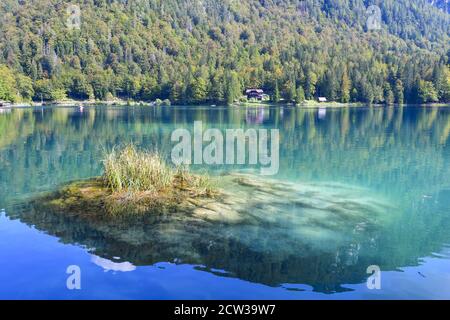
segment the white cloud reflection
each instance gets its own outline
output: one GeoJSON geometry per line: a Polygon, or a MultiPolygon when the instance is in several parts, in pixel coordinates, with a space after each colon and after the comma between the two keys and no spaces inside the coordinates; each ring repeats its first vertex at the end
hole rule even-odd
{"type": "Polygon", "coordinates": [[[91,255],[91,262],[101,267],[107,272],[107,271],[122,272],[130,272],[135,270],[137,266],[135,266],[129,262],[123,262],[119,263],[111,261],[112,260],[105,259],[95,255],[91,255]]]}

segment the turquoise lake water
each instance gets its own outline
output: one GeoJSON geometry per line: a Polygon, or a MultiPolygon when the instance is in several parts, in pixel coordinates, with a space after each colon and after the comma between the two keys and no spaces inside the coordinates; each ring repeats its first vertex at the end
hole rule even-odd
{"type": "MultiPolygon", "coordinates": [[[[82,110],[75,108],[50,108],[0,109],[0,298],[25,299],[96,299],[405,299],[409,298],[450,299],[450,107],[435,107],[308,109],[276,107],[87,107],[82,110]],[[174,143],[170,141],[172,131],[179,128],[193,129],[194,121],[202,121],[205,128],[231,129],[235,128],[280,129],[280,166],[278,174],[267,178],[275,184],[287,184],[299,192],[259,200],[255,194],[252,205],[242,209],[242,214],[254,218],[254,223],[188,223],[166,216],[112,224],[86,222],[74,217],[39,211],[30,206],[30,200],[42,193],[55,190],[64,183],[100,175],[103,153],[114,146],[132,142],[142,148],[156,150],[169,157],[174,143]],[[68,290],[66,268],[76,264],[81,270],[81,290],[68,290]],[[381,289],[372,291],[367,288],[367,267],[377,265],[381,270],[381,289]]],[[[202,165],[192,169],[209,171],[213,175],[225,175],[231,172],[253,173],[257,168],[249,165],[219,166],[202,165]]]]}

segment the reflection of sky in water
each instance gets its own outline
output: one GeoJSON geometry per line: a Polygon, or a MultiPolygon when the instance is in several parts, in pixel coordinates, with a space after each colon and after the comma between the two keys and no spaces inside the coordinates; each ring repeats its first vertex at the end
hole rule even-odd
{"type": "MultiPolygon", "coordinates": [[[[82,113],[75,109],[13,110],[0,116],[0,208],[7,208],[0,219],[0,259],[3,269],[0,275],[0,297],[25,298],[265,298],[448,298],[450,285],[449,235],[450,181],[448,138],[450,131],[450,109],[394,108],[327,110],[325,115],[319,109],[305,110],[285,107],[283,113],[272,108],[250,110],[218,108],[211,110],[200,108],[96,109],[85,108],[82,113]],[[177,237],[153,239],[135,234],[123,226],[119,228],[93,229],[76,221],[58,221],[51,217],[35,215],[13,206],[11,200],[19,201],[33,193],[53,189],[62,182],[99,174],[102,149],[130,139],[143,146],[156,147],[166,154],[170,147],[170,131],[186,124],[190,127],[194,120],[202,120],[210,127],[228,128],[245,127],[279,128],[281,136],[280,174],[273,178],[293,182],[301,186],[318,186],[320,197],[347,199],[352,197],[365,204],[378,200],[388,205],[381,215],[366,215],[377,227],[360,233],[354,217],[343,224],[328,211],[314,212],[314,208],[306,210],[307,199],[317,207],[321,205],[318,196],[302,199],[302,208],[277,205],[277,215],[263,215],[272,207],[267,204],[254,213],[262,225],[214,228],[175,227],[189,235],[194,230],[204,232],[185,239],[185,243],[176,248],[177,237]],[[65,289],[66,266],[78,264],[82,270],[82,291],[74,292],[65,289]],[[370,291],[365,287],[366,269],[369,264],[379,264],[382,269],[382,291],[370,291]],[[331,181],[342,187],[349,186],[357,188],[341,197],[332,194],[340,188],[324,187],[331,181]],[[114,240],[121,230],[130,235],[134,244],[114,240]],[[154,253],[143,243],[154,240],[154,253]],[[276,268],[267,273],[268,264],[276,268]],[[340,234],[326,234],[341,229],[340,234]],[[351,240],[339,240],[339,235],[351,240]],[[26,225],[11,217],[22,219],[26,225]]],[[[170,230],[161,227],[161,235],[170,230]]]]}
{"type": "Polygon", "coordinates": [[[0,273],[0,298],[24,299],[37,298],[51,298],[74,299],[79,298],[96,299],[217,299],[345,299],[364,298],[373,299],[394,298],[401,299],[406,295],[411,298],[428,298],[441,299],[450,297],[450,260],[434,257],[423,258],[421,266],[403,268],[398,271],[382,272],[382,289],[378,291],[371,291],[363,284],[344,286],[354,290],[333,295],[311,292],[311,286],[295,284],[284,284],[275,288],[227,277],[218,276],[207,272],[199,271],[193,266],[163,262],[147,267],[139,267],[131,272],[105,272],[91,261],[91,255],[78,246],[60,244],[56,238],[44,235],[16,221],[6,223],[6,217],[0,217],[0,231],[3,237],[13,237],[17,240],[10,243],[6,251],[4,242],[0,242],[0,259],[2,263],[2,273],[0,273]],[[65,290],[66,272],[67,265],[80,265],[82,273],[81,291],[65,290]]]}
{"type": "Polygon", "coordinates": [[[130,272],[135,270],[136,268],[134,265],[129,262],[116,262],[106,259],[102,258],[98,256],[92,255],[91,258],[91,262],[92,262],[97,265],[104,269],[104,271],[109,272],[107,271],[120,272],[130,272]]]}

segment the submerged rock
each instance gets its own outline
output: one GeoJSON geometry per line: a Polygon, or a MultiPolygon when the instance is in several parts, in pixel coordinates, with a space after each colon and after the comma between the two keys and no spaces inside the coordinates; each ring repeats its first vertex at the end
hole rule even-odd
{"type": "MultiPolygon", "coordinates": [[[[163,262],[190,263],[203,270],[226,270],[227,275],[270,285],[277,285],[285,283],[309,283],[317,285],[314,289],[325,292],[341,290],[340,283],[356,283],[364,279],[367,266],[378,263],[370,258],[370,249],[377,244],[377,237],[385,219],[393,207],[386,201],[372,195],[364,189],[332,184],[304,184],[290,183],[242,174],[228,174],[220,177],[221,188],[215,197],[188,197],[161,212],[153,211],[147,214],[111,216],[105,213],[101,199],[106,195],[94,180],[71,184],[56,192],[28,203],[20,212],[19,219],[51,234],[58,236],[63,242],[80,244],[92,249],[92,254],[112,261],[114,257],[122,257],[114,263],[128,262],[134,266],[147,265],[163,262]]],[[[107,268],[114,270],[116,265],[107,268]]]]}
{"type": "Polygon", "coordinates": [[[299,184],[283,182],[246,174],[231,174],[220,177],[221,187],[214,195],[192,195],[187,188],[173,192],[161,192],[157,194],[149,192],[113,194],[103,185],[101,179],[93,179],[69,184],[58,191],[33,200],[33,206],[61,212],[61,214],[76,214],[88,220],[115,219],[118,215],[111,215],[114,210],[129,214],[179,214],[206,221],[225,223],[239,223],[256,224],[267,223],[272,225],[296,227],[298,232],[311,227],[342,231],[352,227],[352,232],[362,232],[375,226],[383,213],[392,206],[386,202],[369,197],[366,190],[347,186],[324,184],[299,184]]]}
{"type": "Polygon", "coordinates": [[[199,205],[205,204],[215,197],[215,194],[197,193],[188,188],[180,183],[176,183],[173,187],[158,191],[120,192],[113,192],[106,186],[101,178],[95,178],[89,180],[74,182],[64,186],[58,191],[36,198],[33,202],[35,206],[40,206],[52,210],[60,211],[61,213],[76,214],[91,219],[95,218],[102,219],[112,219],[130,215],[143,214],[157,214],[168,213],[179,210],[184,211],[190,211],[199,205]]]}

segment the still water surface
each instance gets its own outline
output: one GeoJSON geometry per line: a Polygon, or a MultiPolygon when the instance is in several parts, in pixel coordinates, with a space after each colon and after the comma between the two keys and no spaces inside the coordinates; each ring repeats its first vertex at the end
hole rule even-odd
{"type": "MultiPolygon", "coordinates": [[[[62,299],[80,298],[197,299],[347,299],[450,298],[450,108],[363,108],[329,109],[192,107],[128,108],[97,107],[93,108],[47,108],[0,110],[0,298],[39,298],[62,299]],[[96,224],[48,212],[39,212],[28,206],[30,199],[70,181],[100,175],[103,152],[118,144],[133,142],[143,148],[157,149],[168,157],[174,144],[170,140],[171,132],[178,127],[191,129],[195,120],[201,120],[207,128],[278,128],[280,132],[280,171],[272,179],[294,187],[304,193],[293,200],[293,194],[280,195],[278,201],[267,200],[246,208],[245,214],[253,216],[255,223],[230,225],[219,223],[200,224],[153,217],[147,220],[96,224]],[[66,267],[77,264],[82,270],[82,289],[71,291],[66,288],[66,267]],[[366,268],[371,265],[379,265],[382,271],[381,290],[368,290],[366,268]],[[320,207],[333,202],[333,206],[320,207]]],[[[232,171],[252,172],[253,167],[195,167],[216,174],[232,171]]]]}

